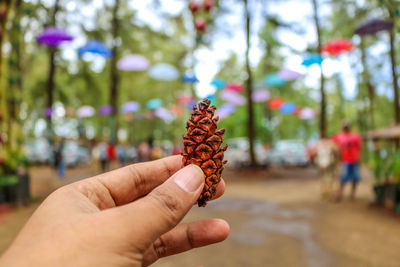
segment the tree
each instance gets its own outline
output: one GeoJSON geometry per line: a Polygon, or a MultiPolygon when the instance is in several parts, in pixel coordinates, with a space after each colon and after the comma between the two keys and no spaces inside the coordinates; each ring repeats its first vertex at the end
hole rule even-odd
{"type": "Polygon", "coordinates": [[[247,105],[248,119],[247,126],[247,130],[249,145],[249,151],[250,161],[252,166],[257,166],[257,161],[254,149],[255,133],[254,110],[254,106],[252,98],[253,86],[253,80],[249,56],[250,47],[251,21],[251,16],[248,4],[248,0],[244,0],[244,8],[246,24],[245,23],[246,43],[246,51],[245,55],[246,59],[246,70],[247,74],[246,87],[247,105]]]}
{"type": "MultiPolygon", "coordinates": [[[[326,137],[326,103],[325,82],[325,78],[323,72],[322,66],[321,64],[320,86],[320,120],[319,129],[321,139],[326,137]]],[[[319,18],[319,13],[317,0],[312,0],[313,9],[314,21],[316,31],[317,35],[317,47],[319,53],[321,51],[322,43],[322,37],[319,18]]]]}

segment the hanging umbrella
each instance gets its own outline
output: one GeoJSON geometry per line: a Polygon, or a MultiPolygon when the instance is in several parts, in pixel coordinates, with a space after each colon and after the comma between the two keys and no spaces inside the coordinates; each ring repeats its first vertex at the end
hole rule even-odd
{"type": "Polygon", "coordinates": [[[252,93],[252,98],[254,102],[263,102],[269,100],[270,96],[270,92],[267,90],[257,90],[252,93]]]}
{"type": "Polygon", "coordinates": [[[37,41],[42,44],[50,46],[57,46],[66,41],[72,41],[73,37],[67,33],[64,29],[55,27],[49,27],[45,29],[37,36],[37,41]]]}
{"type": "Polygon", "coordinates": [[[193,101],[190,102],[186,105],[189,110],[192,110],[193,108],[197,103],[197,102],[193,100],[193,101]]]}
{"type": "Polygon", "coordinates": [[[284,100],[281,98],[274,98],[270,99],[270,100],[268,104],[268,107],[272,109],[278,109],[284,104],[284,100]]]}
{"type": "Polygon", "coordinates": [[[227,117],[231,114],[235,112],[236,108],[234,105],[230,104],[224,104],[218,109],[216,111],[215,115],[222,119],[227,117]]]}
{"type": "Polygon", "coordinates": [[[112,56],[112,51],[106,47],[106,46],[103,42],[96,40],[91,40],[84,46],[80,48],[79,48],[78,52],[79,56],[83,56],[85,53],[89,53],[96,54],[109,58],[112,56]]]}
{"type": "Polygon", "coordinates": [[[284,114],[291,114],[295,112],[296,110],[296,105],[293,103],[287,102],[289,103],[284,103],[280,108],[280,112],[284,114]]]}
{"type": "Polygon", "coordinates": [[[314,64],[318,64],[321,65],[323,60],[323,57],[318,53],[311,53],[304,55],[303,60],[301,64],[307,67],[308,67],[314,64]]]}
{"type": "Polygon", "coordinates": [[[184,115],[184,111],[183,108],[179,107],[181,106],[175,105],[171,105],[169,108],[170,112],[174,115],[178,117],[182,116],[184,115]]]}
{"type": "Polygon", "coordinates": [[[117,63],[117,67],[119,70],[130,71],[141,71],[146,70],[150,67],[150,63],[144,56],[135,54],[131,54],[124,57],[120,59],[117,63]]]}
{"type": "Polygon", "coordinates": [[[132,101],[128,102],[126,102],[121,108],[122,113],[136,112],[140,107],[139,103],[132,101]]]}
{"type": "Polygon", "coordinates": [[[278,76],[284,80],[287,81],[291,81],[295,80],[301,76],[301,74],[295,71],[294,71],[287,69],[282,69],[278,72],[278,76]]]}
{"type": "Polygon", "coordinates": [[[315,115],[316,115],[314,110],[310,108],[303,108],[300,112],[299,117],[302,119],[311,119],[315,117],[315,115]]]}
{"type": "Polygon", "coordinates": [[[193,96],[188,94],[183,94],[185,95],[180,95],[178,98],[178,102],[181,104],[187,104],[192,102],[196,100],[194,98],[193,96]]]}
{"type": "Polygon", "coordinates": [[[237,92],[239,92],[243,91],[244,87],[242,84],[238,83],[228,83],[226,86],[226,90],[237,92]]]}
{"type": "Polygon", "coordinates": [[[377,33],[381,31],[388,31],[392,29],[394,25],[392,21],[387,20],[383,19],[369,19],[371,20],[367,20],[360,24],[360,26],[355,30],[355,34],[362,35],[360,36],[368,35],[372,35],[377,33]]]}
{"type": "Polygon", "coordinates": [[[199,81],[195,75],[193,71],[187,71],[181,78],[181,80],[182,82],[191,84],[195,83],[199,81]]]}
{"type": "Polygon", "coordinates": [[[82,106],[79,108],[78,109],[76,113],[77,117],[83,118],[88,117],[92,117],[95,113],[95,109],[93,107],[89,106],[82,106]]]}
{"type": "Polygon", "coordinates": [[[282,86],[286,84],[286,81],[277,74],[276,73],[272,73],[272,74],[267,75],[264,80],[265,85],[273,87],[276,86],[282,86]]]}
{"type": "Polygon", "coordinates": [[[109,115],[113,113],[113,107],[110,105],[103,105],[105,106],[101,106],[98,111],[99,114],[102,115],[109,115]]]}
{"type": "Polygon", "coordinates": [[[154,79],[159,80],[170,81],[175,80],[179,77],[179,73],[177,69],[173,66],[169,64],[164,63],[160,63],[155,65],[149,70],[149,75],[154,79]]]}
{"type": "Polygon", "coordinates": [[[225,80],[217,78],[214,78],[211,82],[210,84],[214,86],[218,89],[221,89],[225,88],[226,84],[227,84],[225,80]]]}
{"type": "Polygon", "coordinates": [[[223,91],[222,91],[220,96],[222,100],[223,100],[233,105],[244,105],[246,102],[246,98],[239,94],[235,92],[225,90],[223,91]]]}
{"type": "Polygon", "coordinates": [[[47,107],[44,112],[45,117],[51,117],[53,113],[53,111],[54,111],[52,107],[47,107]]]}
{"type": "Polygon", "coordinates": [[[156,109],[162,106],[163,103],[161,99],[155,98],[153,99],[149,99],[151,100],[147,101],[146,106],[147,109],[152,110],[156,109]]]}
{"type": "Polygon", "coordinates": [[[160,118],[165,121],[165,122],[170,123],[174,118],[170,111],[162,107],[160,107],[155,110],[155,116],[159,117],[160,118]]]}
{"type": "Polygon", "coordinates": [[[345,52],[349,52],[353,50],[355,47],[351,40],[347,39],[336,39],[330,41],[324,45],[323,45],[321,49],[321,53],[330,56],[337,56],[345,52]]]}

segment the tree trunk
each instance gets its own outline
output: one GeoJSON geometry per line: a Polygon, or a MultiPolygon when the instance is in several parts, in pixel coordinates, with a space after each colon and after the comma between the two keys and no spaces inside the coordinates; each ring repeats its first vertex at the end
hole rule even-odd
{"type": "Polygon", "coordinates": [[[394,98],[394,105],[395,123],[398,124],[400,123],[400,119],[399,100],[398,84],[397,77],[396,65],[395,42],[395,27],[393,27],[393,28],[390,32],[390,52],[391,66],[393,82],[394,98]]]}
{"type": "Polygon", "coordinates": [[[250,12],[248,5],[248,0],[244,0],[245,13],[246,25],[246,69],[248,77],[246,83],[247,104],[248,112],[248,130],[249,152],[251,166],[257,166],[257,161],[254,148],[255,134],[254,110],[254,108],[252,97],[253,88],[252,73],[250,65],[249,53],[250,47],[251,20],[250,12]]]}
{"type": "MultiPolygon", "coordinates": [[[[322,65],[321,66],[320,88],[321,103],[320,101],[320,125],[319,123],[320,138],[325,138],[326,136],[326,104],[325,83],[325,78],[323,74],[322,65]]],[[[314,21],[316,29],[318,45],[318,52],[320,53],[322,45],[322,40],[320,26],[318,14],[318,9],[317,0],[312,0],[313,9],[314,15],[314,21]]]]}
{"type": "Polygon", "coordinates": [[[119,35],[119,26],[118,11],[120,3],[120,0],[115,0],[115,3],[112,14],[112,32],[113,44],[112,49],[113,55],[111,59],[110,66],[110,94],[109,98],[110,102],[110,106],[112,106],[113,110],[110,119],[110,141],[115,142],[117,139],[118,123],[117,125],[118,105],[117,107],[118,101],[118,90],[119,80],[117,68],[116,68],[118,56],[118,48],[117,39],[119,35]]]}
{"type": "MultiPolygon", "coordinates": [[[[7,112],[6,107],[7,107],[6,98],[5,93],[6,95],[6,90],[3,85],[2,83],[3,59],[3,55],[2,50],[4,39],[5,41],[6,30],[5,28],[8,16],[11,6],[11,1],[1,1],[0,4],[0,14],[1,12],[0,19],[0,123],[0,131],[3,125],[1,124],[6,121],[7,116],[7,112]]],[[[8,126],[3,126],[6,127],[8,126]]]]}
{"type": "MultiPolygon", "coordinates": [[[[56,68],[54,60],[55,60],[56,52],[57,52],[56,47],[51,47],[50,45],[49,50],[49,68],[47,86],[47,104],[46,108],[52,108],[52,107],[54,100],[54,79],[56,71],[56,68]]],[[[56,0],[54,4],[52,15],[50,19],[50,26],[56,26],[56,17],[58,12],[60,8],[60,0],[56,0]]],[[[52,117],[51,115],[47,117],[47,125],[48,137],[51,143],[52,141],[53,132],[52,123],[52,117]]]]}
{"type": "Polygon", "coordinates": [[[365,42],[363,37],[361,37],[360,47],[361,53],[361,60],[363,67],[363,77],[364,83],[367,87],[369,100],[369,107],[370,125],[369,129],[374,129],[375,127],[374,114],[374,88],[372,84],[371,83],[370,76],[366,59],[365,42]]]}

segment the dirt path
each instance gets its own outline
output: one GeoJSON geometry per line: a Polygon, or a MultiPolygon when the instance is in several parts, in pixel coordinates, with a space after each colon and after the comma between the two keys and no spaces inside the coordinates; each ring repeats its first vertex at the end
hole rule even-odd
{"type": "MultiPolygon", "coordinates": [[[[210,204],[205,208],[194,208],[187,216],[186,221],[209,218],[223,218],[228,221],[231,227],[231,234],[225,242],[168,258],[159,260],[154,266],[164,267],[171,266],[301,266],[399,266],[400,258],[398,251],[400,244],[400,220],[389,212],[369,205],[373,198],[371,190],[371,181],[365,178],[361,185],[357,200],[352,202],[347,200],[337,204],[320,200],[317,173],[312,169],[274,169],[268,171],[252,172],[235,172],[227,170],[224,174],[228,189],[224,197],[210,204]]],[[[36,196],[46,195],[53,189],[63,184],[89,176],[97,170],[93,167],[73,170],[68,172],[68,178],[64,180],[55,179],[52,170],[42,168],[33,171],[32,187],[36,196]]],[[[8,214],[0,220],[0,252],[6,248],[22,225],[34,210],[36,205],[26,208],[22,208],[8,214]]]]}

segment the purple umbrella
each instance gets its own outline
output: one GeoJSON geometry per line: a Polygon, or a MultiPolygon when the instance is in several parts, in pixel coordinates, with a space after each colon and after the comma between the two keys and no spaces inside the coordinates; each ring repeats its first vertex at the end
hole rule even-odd
{"type": "Polygon", "coordinates": [[[231,114],[235,112],[236,108],[234,105],[230,104],[225,104],[223,105],[217,109],[215,115],[220,117],[221,118],[225,118],[229,116],[231,114]]]}
{"type": "Polygon", "coordinates": [[[150,67],[150,63],[145,57],[140,55],[133,54],[124,57],[117,62],[117,68],[121,70],[130,71],[140,71],[148,69],[150,67]]]}
{"type": "Polygon", "coordinates": [[[139,103],[132,101],[130,102],[128,102],[124,104],[121,108],[122,113],[136,112],[140,107],[139,103]]]}
{"type": "Polygon", "coordinates": [[[57,46],[61,44],[62,42],[67,41],[72,41],[73,37],[67,33],[64,29],[55,27],[48,27],[37,36],[37,40],[39,43],[44,44],[50,46],[57,46]]]}
{"type": "Polygon", "coordinates": [[[94,115],[95,113],[95,109],[93,107],[89,106],[83,106],[79,108],[78,109],[76,113],[77,117],[85,118],[86,117],[90,117],[94,115]]]}
{"type": "Polygon", "coordinates": [[[246,98],[241,95],[237,93],[232,91],[224,90],[223,92],[222,90],[220,97],[227,102],[234,105],[244,105],[246,102],[246,98]]]}
{"type": "Polygon", "coordinates": [[[359,27],[355,30],[355,34],[362,35],[360,36],[367,35],[372,35],[377,33],[381,31],[387,31],[392,29],[394,25],[392,21],[381,19],[370,19],[361,23],[359,27]]]}
{"type": "Polygon", "coordinates": [[[303,108],[300,112],[299,117],[302,119],[311,119],[315,117],[315,115],[316,115],[314,110],[310,108],[303,108]]]}
{"type": "Polygon", "coordinates": [[[155,109],[155,116],[156,116],[162,119],[166,122],[168,123],[172,121],[174,117],[173,116],[170,111],[162,107],[155,109]]]}
{"type": "Polygon", "coordinates": [[[100,115],[109,115],[113,113],[113,107],[110,105],[103,105],[105,106],[101,106],[98,111],[100,115]]]}
{"type": "Polygon", "coordinates": [[[254,102],[263,102],[269,100],[270,96],[270,92],[267,90],[257,90],[252,93],[252,98],[254,102]]]}
{"type": "Polygon", "coordinates": [[[295,71],[294,71],[287,69],[282,69],[278,72],[278,76],[283,79],[287,81],[292,81],[300,77],[301,75],[301,74],[295,71]]]}
{"type": "Polygon", "coordinates": [[[53,108],[51,107],[47,107],[45,110],[44,115],[45,113],[45,117],[51,117],[53,113],[53,108]]]}

